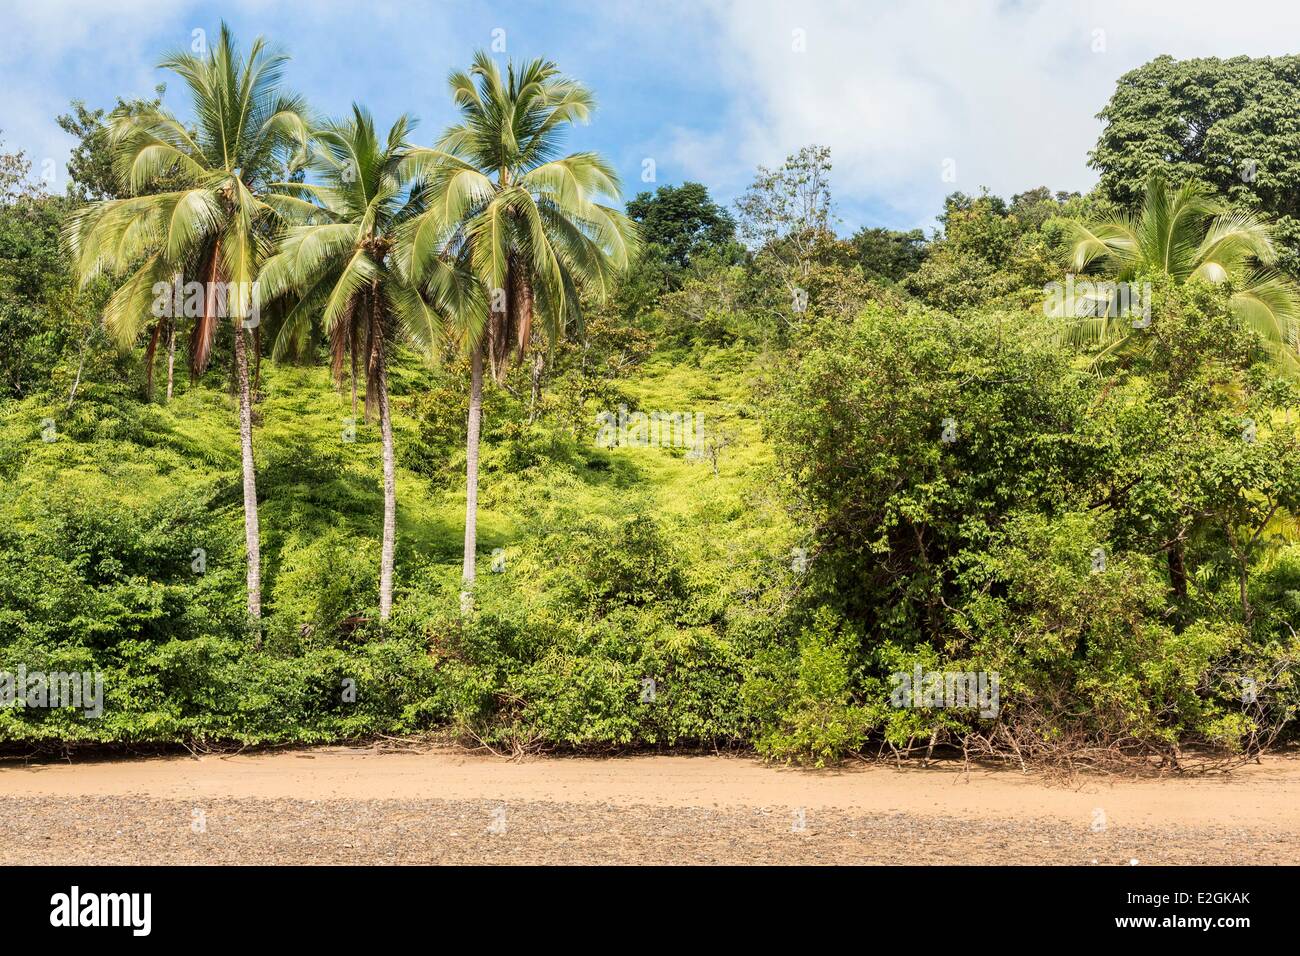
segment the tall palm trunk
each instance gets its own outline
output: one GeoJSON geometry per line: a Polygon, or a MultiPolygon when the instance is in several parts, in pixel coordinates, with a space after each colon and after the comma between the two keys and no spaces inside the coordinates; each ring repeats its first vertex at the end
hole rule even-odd
{"type": "Polygon", "coordinates": [[[529,344],[534,307],[534,293],[532,283],[526,268],[519,267],[513,270],[512,279],[516,325],[514,331],[516,339],[515,344],[517,358],[522,360],[529,344]]]}
{"type": "MultiPolygon", "coordinates": [[[[370,423],[371,408],[375,405],[375,397],[371,393],[372,378],[367,374],[366,383],[365,400],[363,406],[364,421],[367,427],[370,423]]],[[[367,323],[364,333],[364,348],[367,356],[371,356],[373,352],[373,332],[367,323]]]]}
{"type": "Polygon", "coordinates": [[[164,320],[160,318],[154,325],[150,335],[145,357],[146,369],[146,377],[145,392],[147,401],[153,402],[153,393],[154,369],[157,350],[164,327],[164,320]]]}
{"type": "Polygon", "coordinates": [[[174,395],[174,376],[175,354],[178,310],[175,304],[183,299],[183,276],[180,272],[173,277],[173,307],[170,314],[168,329],[167,393],[166,397],[168,404],[174,395]]]}
{"type": "Polygon", "coordinates": [[[471,366],[471,389],[467,427],[467,488],[463,572],[463,585],[467,593],[472,588],[476,574],[476,529],[480,431],[483,379],[483,351],[484,343],[480,342],[473,347],[471,366]]]}
{"type": "Polygon", "coordinates": [[[544,354],[539,350],[534,352],[531,376],[531,392],[528,424],[535,423],[538,414],[541,395],[542,374],[544,369],[544,354]]]}
{"type": "Polygon", "coordinates": [[[166,397],[168,404],[173,396],[176,335],[176,320],[174,316],[169,320],[167,375],[167,388],[166,397]]]}
{"type": "MultiPolygon", "coordinates": [[[[247,571],[248,611],[250,619],[255,624],[260,621],[261,611],[260,570],[260,538],[252,440],[252,420],[249,366],[244,331],[240,321],[235,328],[235,354],[238,383],[245,528],[248,566],[247,571]]],[[[257,639],[260,645],[260,634],[257,639]]]]}
{"type": "Polygon", "coordinates": [[[352,340],[349,347],[351,366],[351,393],[352,425],[356,426],[358,396],[357,367],[358,363],[356,349],[356,335],[349,331],[349,335],[352,340]]]}
{"type": "Polygon", "coordinates": [[[253,394],[260,394],[261,341],[260,326],[253,328],[254,373],[253,380],[253,394]]]}
{"type": "Polygon", "coordinates": [[[393,437],[386,377],[386,366],[382,334],[377,331],[372,335],[373,341],[372,362],[377,370],[375,376],[383,451],[384,512],[381,554],[380,603],[380,621],[387,621],[392,609],[396,510],[393,437]]]}

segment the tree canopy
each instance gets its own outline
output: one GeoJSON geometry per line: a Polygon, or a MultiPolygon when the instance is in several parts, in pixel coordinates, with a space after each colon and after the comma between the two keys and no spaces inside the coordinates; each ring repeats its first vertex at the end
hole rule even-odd
{"type": "Polygon", "coordinates": [[[644,190],[627,203],[627,216],[639,225],[643,242],[655,248],[668,263],[683,269],[705,251],[720,249],[733,241],[736,233],[735,221],[729,212],[713,201],[704,185],[694,182],[686,182],[678,186],[661,186],[653,193],[644,190]]]}
{"type": "Polygon", "coordinates": [[[1175,185],[1196,178],[1241,208],[1258,210],[1276,220],[1283,251],[1280,265],[1300,276],[1300,110],[1300,56],[1175,59],[1165,54],[1121,76],[1112,97],[1097,116],[1106,124],[1088,162],[1100,172],[1100,187],[1107,197],[1129,208],[1141,203],[1149,175],[1159,173],[1175,185]]]}

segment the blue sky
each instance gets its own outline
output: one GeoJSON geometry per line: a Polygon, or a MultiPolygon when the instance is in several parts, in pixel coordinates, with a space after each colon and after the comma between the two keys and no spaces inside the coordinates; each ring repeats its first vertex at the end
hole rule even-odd
{"type": "MultiPolygon", "coordinates": [[[[720,201],[729,202],[745,187],[758,164],[774,165],[807,142],[830,145],[835,166],[832,182],[842,232],[864,225],[931,228],[947,192],[989,187],[1005,196],[1038,185],[1085,190],[1096,180],[1085,159],[1101,128],[1095,118],[1123,73],[1166,51],[1176,57],[1284,54],[1300,50],[1300,3],[1239,0],[1228,7],[1203,0],[1146,3],[921,0],[905,3],[852,0],[660,0],[656,2],[336,2],[137,0],[29,0],[5,12],[10,29],[0,40],[0,126],[6,151],[21,147],[37,167],[62,176],[70,141],[53,120],[74,99],[109,107],[117,96],[145,96],[167,76],[153,67],[166,51],[189,47],[196,28],[212,36],[224,17],[245,42],[261,33],[293,55],[286,79],[324,113],[341,114],[354,99],[368,105],[382,124],[407,111],[420,118],[416,139],[428,143],[452,116],[444,82],[448,72],[503,36],[508,58],[549,57],[593,88],[600,106],[591,124],[572,132],[572,148],[602,150],[622,173],[625,195],[690,178],[704,182],[720,201]],[[643,182],[647,158],[654,163],[654,182],[643,182]]],[[[184,115],[183,91],[172,82],[167,104],[184,115]]]]}

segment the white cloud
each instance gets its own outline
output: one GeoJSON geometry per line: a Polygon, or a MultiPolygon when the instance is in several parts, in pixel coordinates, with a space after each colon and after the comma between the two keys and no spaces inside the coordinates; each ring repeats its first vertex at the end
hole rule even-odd
{"type": "Polygon", "coordinates": [[[307,90],[322,110],[341,112],[354,97],[377,106],[379,115],[412,108],[434,130],[450,115],[442,78],[497,23],[509,26],[511,50],[553,55],[600,92],[605,103],[597,122],[619,132],[605,147],[623,163],[634,191],[643,156],[657,159],[659,180],[697,179],[727,200],[744,188],[757,164],[772,165],[811,141],[833,148],[833,183],[847,224],[931,225],[945,193],[987,186],[1004,195],[1042,184],[1054,189],[1086,189],[1096,180],[1085,159],[1101,128],[1095,118],[1123,73],[1164,52],[1179,57],[1284,54],[1300,32],[1300,5],[1291,0],[1238,0],[1228,7],[1205,0],[1139,4],[1110,0],[1077,3],[979,0],[716,0],[655,0],[587,9],[579,3],[547,11],[457,3],[452,13],[383,0],[368,7],[364,30],[356,28],[353,0],[323,0],[301,15],[293,5],[227,0],[218,7],[195,0],[119,0],[101,5],[73,0],[34,0],[11,6],[0,39],[0,79],[6,98],[0,121],[6,148],[23,147],[35,161],[66,157],[71,142],[51,121],[76,94],[101,107],[121,96],[147,95],[164,76],[152,67],[165,50],[187,45],[196,25],[212,31],[222,13],[236,21],[241,37],[263,32],[289,45],[294,55],[290,85],[307,90]],[[940,178],[945,158],[956,162],[956,182],[940,178]],[[795,29],[804,31],[806,50],[792,49],[795,29]],[[1093,52],[1096,29],[1104,31],[1104,52],[1093,52]]]}
{"type": "MultiPolygon", "coordinates": [[[[733,142],[735,158],[746,166],[776,163],[805,143],[818,142],[832,147],[836,195],[859,208],[891,208],[913,225],[929,224],[945,193],[987,186],[1004,196],[1036,185],[1083,190],[1096,180],[1085,159],[1101,128],[1094,115],[1106,104],[1120,75],[1163,52],[1180,57],[1284,54],[1300,28],[1300,6],[1292,2],[1212,4],[1205,0],[1148,5],[1107,1],[1088,4],[927,1],[902,4],[839,0],[787,2],[780,0],[715,0],[714,11],[720,32],[718,65],[737,102],[725,129],[704,132],[699,149],[707,156],[718,141],[733,142]],[[941,179],[944,159],[955,161],[956,182],[941,179]],[[807,49],[794,50],[795,30],[802,30],[807,49]]],[[[689,136],[681,135],[674,147],[687,156],[693,151],[689,136]]]]}
{"type": "MultiPolygon", "coordinates": [[[[5,106],[0,121],[5,149],[24,148],[38,176],[43,162],[56,161],[60,175],[74,139],[57,128],[52,118],[69,110],[66,92],[71,76],[91,77],[86,85],[101,91],[100,101],[89,106],[111,105],[117,95],[149,95],[160,79],[152,67],[159,55],[156,38],[175,22],[184,5],[178,0],[122,0],[118,3],[97,5],[71,0],[41,0],[16,5],[5,11],[6,30],[0,33],[0,72],[5,88],[5,106]]],[[[188,26],[182,35],[178,25],[170,46],[189,44],[188,26]]]]}

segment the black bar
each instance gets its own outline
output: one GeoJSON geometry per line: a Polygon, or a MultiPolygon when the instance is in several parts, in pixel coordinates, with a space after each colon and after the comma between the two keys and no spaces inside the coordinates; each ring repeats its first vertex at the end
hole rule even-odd
{"type": "Polygon", "coordinates": [[[726,873],[687,868],[639,868],[641,872],[605,872],[604,868],[460,867],[10,867],[0,870],[5,936],[15,942],[32,936],[116,939],[126,942],[321,942],[339,945],[362,934],[370,943],[422,936],[440,947],[469,932],[495,944],[513,934],[537,942],[571,939],[578,926],[584,936],[604,926],[619,939],[692,936],[765,934],[783,925],[791,932],[811,932],[828,925],[907,926],[916,939],[976,945],[984,932],[1013,932],[1025,942],[1128,938],[1184,940],[1193,935],[1231,944],[1259,932],[1276,933],[1292,923],[1297,868],[1047,867],[842,868],[838,869],[732,868],[726,873]],[[149,893],[149,933],[137,935],[143,920],[114,927],[52,926],[59,893],[70,899],[74,885],[83,904],[89,894],[149,893]],[[1120,925],[1120,921],[1153,919],[1150,925],[1120,925]]]}

